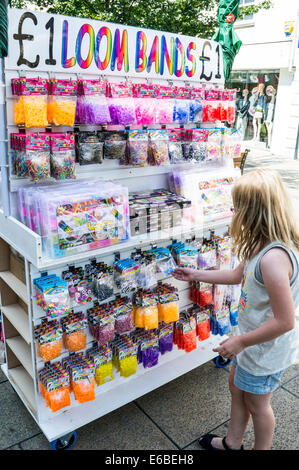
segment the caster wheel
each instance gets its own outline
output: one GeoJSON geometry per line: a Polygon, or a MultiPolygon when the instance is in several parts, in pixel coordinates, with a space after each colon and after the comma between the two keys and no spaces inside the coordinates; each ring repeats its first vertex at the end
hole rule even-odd
{"type": "Polygon", "coordinates": [[[53,450],[70,450],[76,442],[77,436],[76,432],[74,432],[72,433],[67,435],[53,441],[50,444],[53,450]]]}
{"type": "Polygon", "coordinates": [[[223,368],[228,366],[231,362],[231,360],[229,359],[224,358],[221,356],[217,356],[214,360],[215,363],[218,368],[223,368]]]}

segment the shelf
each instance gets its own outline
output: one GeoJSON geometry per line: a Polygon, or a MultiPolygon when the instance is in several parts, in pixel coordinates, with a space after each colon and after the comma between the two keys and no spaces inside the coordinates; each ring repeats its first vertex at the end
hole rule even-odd
{"type": "Polygon", "coordinates": [[[11,338],[7,338],[6,341],[7,344],[11,350],[22,364],[28,373],[32,378],[34,377],[33,368],[32,362],[31,349],[28,345],[23,339],[22,337],[18,336],[11,338]]]}
{"type": "Polygon", "coordinates": [[[9,271],[3,271],[1,272],[0,273],[0,278],[14,291],[17,296],[21,298],[21,300],[27,304],[28,304],[28,300],[27,291],[26,285],[21,281],[13,274],[9,271]]]}
{"type": "Polygon", "coordinates": [[[31,343],[31,339],[29,327],[29,321],[27,313],[21,308],[19,304],[9,305],[1,308],[2,312],[10,322],[16,329],[26,342],[29,346],[31,343]]]}
{"type": "Polygon", "coordinates": [[[192,227],[184,228],[180,227],[133,237],[128,241],[103,248],[81,252],[77,254],[54,259],[47,258],[42,253],[42,241],[41,237],[29,229],[15,218],[11,216],[6,218],[0,209],[0,236],[26,259],[40,270],[44,270],[68,264],[72,264],[95,257],[132,249],[140,248],[151,244],[165,241],[177,238],[181,236],[190,237],[194,235],[201,236],[203,232],[227,226],[230,224],[231,218],[225,218],[204,224],[204,227],[192,227]]]}
{"type": "Polygon", "coordinates": [[[14,368],[8,369],[6,363],[0,367],[9,380],[17,393],[28,409],[32,413],[34,418],[36,417],[36,407],[35,398],[34,383],[32,379],[28,374],[24,368],[25,367],[19,366],[14,368]]]}

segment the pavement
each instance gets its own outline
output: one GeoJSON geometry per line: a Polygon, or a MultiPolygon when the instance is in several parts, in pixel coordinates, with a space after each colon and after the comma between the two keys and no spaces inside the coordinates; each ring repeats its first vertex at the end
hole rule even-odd
{"type": "MultiPolygon", "coordinates": [[[[225,368],[217,368],[212,360],[188,373],[142,397],[77,430],[77,441],[72,450],[202,450],[197,443],[198,437],[209,432],[224,436],[228,428],[230,417],[230,399],[228,385],[229,366],[225,368]]],[[[10,385],[0,370],[0,414],[1,418],[0,435],[0,449],[15,450],[49,450],[50,446],[40,429],[10,385]]],[[[273,394],[272,405],[276,419],[276,426],[272,450],[299,450],[298,420],[299,416],[299,363],[288,369],[282,378],[281,385],[273,394]]],[[[261,149],[250,149],[244,172],[259,166],[269,166],[277,170],[290,191],[294,205],[298,209],[299,199],[299,161],[295,161],[282,156],[274,155],[269,151],[261,149]]],[[[244,449],[252,449],[254,439],[252,421],[250,421],[244,440],[244,449]]]]}

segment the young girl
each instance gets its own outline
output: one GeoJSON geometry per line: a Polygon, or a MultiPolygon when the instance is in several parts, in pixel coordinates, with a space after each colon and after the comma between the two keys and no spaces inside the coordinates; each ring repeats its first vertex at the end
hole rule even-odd
{"type": "Polygon", "coordinates": [[[295,310],[299,304],[299,267],[296,253],[299,249],[299,234],[291,208],[291,203],[279,176],[271,170],[262,169],[250,172],[240,178],[235,185],[232,192],[234,211],[230,232],[235,250],[240,260],[238,267],[232,270],[212,270],[208,271],[177,268],[174,274],[175,279],[187,281],[194,280],[216,284],[242,284],[239,312],[239,322],[237,334],[223,341],[213,350],[226,358],[233,359],[233,365],[230,372],[229,381],[231,396],[231,415],[227,435],[223,439],[210,433],[201,437],[198,442],[203,448],[213,450],[243,450],[242,441],[250,416],[253,422],[255,439],[254,450],[270,450],[274,431],[275,421],[270,402],[272,392],[278,387],[281,376],[290,365],[296,361],[298,335],[295,326],[295,310]]]}

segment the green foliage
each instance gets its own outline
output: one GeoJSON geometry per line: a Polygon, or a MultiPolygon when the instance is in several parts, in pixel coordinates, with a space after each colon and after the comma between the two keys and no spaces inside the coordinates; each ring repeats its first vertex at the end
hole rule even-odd
{"type": "MultiPolygon", "coordinates": [[[[33,0],[29,2],[26,0],[12,0],[12,6],[18,8],[27,8],[46,11],[50,13],[54,13],[72,16],[90,18],[123,24],[194,36],[211,38],[217,29],[218,25],[217,12],[218,0],[98,0],[33,0]]],[[[240,7],[240,18],[251,13],[255,13],[261,9],[267,9],[271,7],[271,0],[265,0],[254,6],[240,7]]]]}

